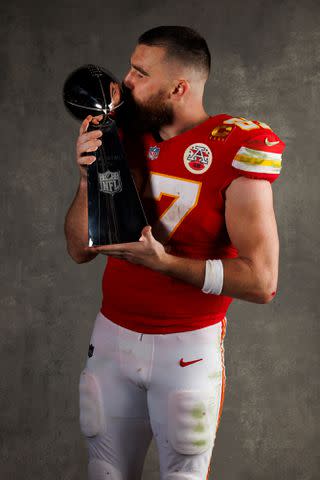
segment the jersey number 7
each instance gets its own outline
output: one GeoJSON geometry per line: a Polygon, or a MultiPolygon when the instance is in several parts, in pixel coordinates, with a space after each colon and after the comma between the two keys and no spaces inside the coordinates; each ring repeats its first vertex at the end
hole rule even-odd
{"type": "Polygon", "coordinates": [[[150,172],[151,187],[153,198],[159,201],[163,195],[172,197],[172,202],[164,212],[160,215],[160,221],[163,225],[168,233],[168,239],[172,236],[176,230],[189,213],[196,207],[199,197],[202,184],[203,183],[195,181],[153,172],[150,172]]]}

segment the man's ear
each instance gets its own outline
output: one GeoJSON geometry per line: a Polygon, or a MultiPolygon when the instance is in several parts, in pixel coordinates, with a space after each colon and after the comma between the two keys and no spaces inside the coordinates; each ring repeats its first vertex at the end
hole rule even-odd
{"type": "Polygon", "coordinates": [[[184,79],[180,80],[177,80],[174,85],[172,90],[171,95],[175,96],[177,100],[181,98],[189,91],[190,87],[189,83],[185,80],[184,79]]]}

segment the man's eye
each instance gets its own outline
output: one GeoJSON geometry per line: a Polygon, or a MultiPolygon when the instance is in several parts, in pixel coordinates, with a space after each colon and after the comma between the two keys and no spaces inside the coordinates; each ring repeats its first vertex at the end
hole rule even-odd
{"type": "Polygon", "coordinates": [[[142,73],[137,70],[135,70],[136,75],[140,78],[143,78],[144,76],[142,73]]]}

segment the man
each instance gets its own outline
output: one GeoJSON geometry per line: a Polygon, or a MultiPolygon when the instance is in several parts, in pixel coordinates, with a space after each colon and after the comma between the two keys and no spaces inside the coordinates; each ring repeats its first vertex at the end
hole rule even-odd
{"type": "Polygon", "coordinates": [[[143,229],[140,240],[135,243],[88,248],[87,225],[86,166],[95,160],[95,156],[83,156],[101,146],[100,131],[86,132],[90,121],[98,123],[100,117],[88,117],[82,124],[77,144],[77,163],[80,170],[80,186],[66,218],[65,229],[69,254],[78,263],[90,261],[99,253],[109,256],[102,281],[103,301],[93,329],[86,366],[80,377],[80,421],[89,449],[89,480],[140,480],[147,450],[153,434],[158,448],[161,480],[203,480],[208,478],[211,455],[222,408],[225,384],[223,349],[227,309],[234,297],[260,304],[270,302],[275,294],[277,285],[279,244],[273,206],[271,183],[279,176],[284,145],[267,124],[225,114],[208,116],[202,102],[204,87],[210,71],[210,55],[205,39],[187,27],[158,27],[142,34],[132,55],[130,68],[123,82],[131,97],[135,121],[145,131],[138,136],[125,129],[123,140],[150,224],[143,229]]]}

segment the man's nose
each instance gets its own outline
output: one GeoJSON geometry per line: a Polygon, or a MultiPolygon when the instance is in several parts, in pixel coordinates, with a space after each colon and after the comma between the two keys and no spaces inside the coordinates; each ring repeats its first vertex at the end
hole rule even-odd
{"type": "Polygon", "coordinates": [[[134,87],[133,81],[130,69],[129,71],[126,75],[123,81],[124,85],[129,89],[132,90],[134,87]]]}

